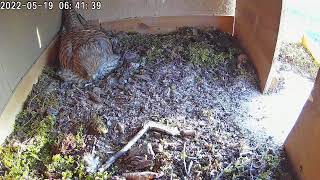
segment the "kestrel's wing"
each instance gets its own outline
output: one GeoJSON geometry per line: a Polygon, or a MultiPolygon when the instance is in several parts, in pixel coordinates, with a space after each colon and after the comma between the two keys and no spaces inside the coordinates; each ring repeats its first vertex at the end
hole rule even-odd
{"type": "Polygon", "coordinates": [[[73,67],[69,66],[71,65],[72,53],[73,53],[72,42],[70,41],[65,40],[61,40],[60,47],[59,57],[60,63],[63,68],[71,69],[73,67]]]}

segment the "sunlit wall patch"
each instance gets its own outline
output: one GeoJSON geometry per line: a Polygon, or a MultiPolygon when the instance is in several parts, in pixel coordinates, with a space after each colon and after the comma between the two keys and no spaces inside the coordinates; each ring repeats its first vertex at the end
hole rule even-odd
{"type": "Polygon", "coordinates": [[[36,31],[37,35],[39,48],[41,49],[42,47],[41,37],[39,32],[39,28],[37,27],[36,26],[36,31]]]}

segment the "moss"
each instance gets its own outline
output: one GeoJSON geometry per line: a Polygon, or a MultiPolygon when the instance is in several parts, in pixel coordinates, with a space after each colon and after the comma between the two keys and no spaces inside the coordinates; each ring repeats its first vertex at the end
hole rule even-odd
{"type": "Polygon", "coordinates": [[[237,159],[237,161],[232,164],[227,168],[224,169],[224,177],[230,179],[241,179],[245,177],[251,176],[250,171],[253,171],[254,169],[252,166],[256,163],[260,164],[258,165],[259,169],[255,169],[255,173],[258,173],[256,177],[261,180],[269,179],[273,179],[274,177],[278,177],[277,175],[281,174],[280,161],[281,163],[282,158],[280,154],[273,154],[265,153],[267,154],[263,155],[259,162],[252,161],[252,159],[245,157],[241,157],[237,159]]]}
{"type": "Polygon", "coordinates": [[[88,180],[101,180],[110,179],[112,178],[112,174],[107,172],[97,172],[97,173],[89,175],[87,175],[85,179],[88,180]]]}
{"type": "MultiPolygon", "coordinates": [[[[53,155],[52,148],[58,143],[56,138],[49,136],[49,131],[53,126],[49,123],[52,122],[48,116],[49,122],[45,120],[42,122],[47,122],[47,124],[39,129],[37,134],[32,138],[32,144],[25,147],[21,145],[22,146],[10,146],[0,147],[0,161],[3,166],[6,173],[4,176],[5,179],[16,179],[27,178],[34,179],[39,178],[39,174],[45,174],[52,178],[52,177],[65,179],[77,177],[81,179],[86,175],[85,168],[84,164],[80,155],[63,155],[59,154],[53,155]],[[38,173],[39,169],[47,173],[38,173]]],[[[80,144],[84,143],[84,140],[82,132],[79,132],[76,136],[76,142],[80,144]]]]}
{"type": "Polygon", "coordinates": [[[299,43],[283,43],[281,46],[279,58],[280,60],[290,64],[299,72],[304,76],[308,76],[314,80],[320,67],[320,64],[314,60],[309,52],[299,43]]]}
{"type": "Polygon", "coordinates": [[[1,163],[3,167],[4,165],[5,170],[9,170],[5,172],[4,177],[6,179],[21,179],[19,178],[30,176],[31,172],[30,171],[30,164],[34,164],[34,161],[29,159],[25,154],[23,155],[22,155],[18,152],[22,152],[21,148],[17,147],[1,147],[0,149],[1,163]]]}
{"type": "Polygon", "coordinates": [[[157,59],[161,59],[165,58],[165,56],[163,52],[165,50],[154,47],[151,47],[147,52],[147,59],[151,61],[156,61],[157,59]]]}
{"type": "Polygon", "coordinates": [[[14,133],[12,134],[24,134],[23,139],[31,138],[37,136],[46,138],[51,135],[50,134],[53,127],[55,123],[55,117],[50,115],[43,118],[43,115],[35,113],[36,112],[31,112],[25,111],[27,112],[23,112],[23,115],[19,115],[14,127],[14,133]],[[27,122],[24,121],[27,120],[27,122]]]}
{"type": "MultiPolygon", "coordinates": [[[[52,133],[56,122],[56,117],[46,112],[47,109],[52,108],[56,108],[60,105],[55,94],[40,90],[40,91],[33,90],[26,103],[23,111],[17,116],[14,127],[14,131],[7,141],[6,145],[0,147],[0,169],[5,169],[4,179],[23,179],[28,178],[33,179],[40,174],[43,174],[38,171],[43,171],[44,164],[50,161],[52,154],[52,148],[54,136],[52,133]]],[[[34,86],[40,86],[39,83],[47,87],[49,82],[44,77],[47,75],[44,73],[37,84],[34,86]]]]}
{"type": "Polygon", "coordinates": [[[79,130],[78,130],[76,135],[75,138],[77,146],[81,146],[82,147],[85,142],[84,135],[84,130],[82,126],[81,126],[79,130]]]}
{"type": "Polygon", "coordinates": [[[221,52],[216,52],[212,47],[207,44],[199,43],[189,44],[189,55],[188,59],[195,65],[203,65],[213,67],[215,67],[220,64],[227,60],[231,59],[230,55],[229,53],[221,52]]]}
{"type": "Polygon", "coordinates": [[[53,118],[49,116],[44,119],[37,128],[38,129],[33,130],[34,137],[29,140],[30,145],[20,146],[16,145],[0,147],[0,163],[5,167],[6,172],[4,177],[9,179],[32,178],[37,174],[36,170],[38,165],[43,164],[47,160],[50,155],[49,134],[53,127],[52,122],[53,122],[53,118]]]}
{"type": "Polygon", "coordinates": [[[145,35],[134,33],[129,34],[120,39],[120,43],[124,51],[129,50],[134,50],[139,51],[141,56],[145,57],[148,62],[153,62],[159,59],[170,59],[181,58],[196,65],[207,66],[214,67],[219,64],[224,63],[225,60],[229,60],[234,58],[242,52],[239,48],[232,46],[232,39],[230,35],[216,31],[202,29],[186,28],[182,28],[176,32],[165,34],[151,35],[153,34],[145,35]]]}
{"type": "Polygon", "coordinates": [[[167,40],[167,38],[166,37],[164,41],[162,41],[161,35],[146,35],[138,34],[134,33],[121,39],[121,41],[120,41],[122,45],[125,49],[134,49],[143,47],[144,51],[142,54],[144,56],[150,61],[154,61],[158,59],[165,58],[166,56],[164,49],[164,48],[170,46],[170,41],[172,44],[172,40],[167,40]]]}
{"type": "Polygon", "coordinates": [[[91,119],[87,125],[86,130],[87,128],[87,132],[88,134],[99,135],[103,135],[107,133],[108,133],[108,128],[102,119],[102,118],[96,115],[94,115],[91,119]]]}
{"type": "MultiPolygon", "coordinates": [[[[68,179],[77,178],[82,179],[88,176],[85,170],[85,166],[81,155],[78,153],[83,149],[85,140],[83,127],[79,128],[74,136],[76,147],[72,152],[72,155],[55,154],[56,148],[60,146],[62,141],[65,137],[65,134],[59,135],[52,131],[55,127],[56,119],[54,115],[47,115],[47,113],[42,111],[38,111],[34,109],[26,108],[17,117],[13,134],[12,134],[11,138],[16,138],[19,143],[15,144],[7,143],[7,146],[0,146],[0,169],[4,170],[5,174],[3,176],[4,179],[32,179],[55,178],[68,179]]],[[[46,109],[51,108],[57,108],[59,104],[54,95],[43,98],[46,93],[31,97],[28,102],[32,101],[33,106],[40,107],[46,109]]],[[[104,177],[102,173],[100,173],[91,176],[96,179],[100,177],[104,177]]],[[[14,139],[7,139],[8,142],[14,139]]]]}
{"type": "MultiPolygon", "coordinates": [[[[92,174],[86,173],[82,155],[84,150],[85,134],[96,134],[101,135],[106,134],[108,130],[101,118],[97,116],[92,119],[89,124],[84,124],[80,129],[76,128],[72,129],[72,133],[67,134],[58,130],[52,131],[57,128],[55,114],[48,111],[51,109],[58,111],[60,105],[55,88],[59,88],[59,83],[54,80],[60,78],[50,69],[45,69],[38,82],[35,86],[25,105],[24,109],[18,116],[16,120],[13,136],[18,139],[18,144],[8,144],[0,148],[0,170],[4,169],[5,175],[5,179],[39,179],[48,178],[71,179],[108,179],[113,173],[107,172],[92,174]],[[75,145],[65,153],[62,153],[61,147],[63,142],[68,148],[70,144],[75,145]]],[[[184,62],[191,63],[197,66],[206,66],[214,68],[220,65],[224,65],[231,59],[235,58],[240,51],[239,48],[226,46],[230,40],[230,36],[221,32],[204,30],[199,30],[195,31],[191,28],[184,28],[174,33],[155,35],[145,35],[133,33],[123,36],[120,40],[121,51],[137,51],[142,58],[148,62],[153,63],[161,59],[170,60],[178,58],[184,62]]],[[[164,152],[162,155],[166,162],[173,161],[170,153],[164,152]]],[[[172,168],[167,162],[162,168],[169,172],[172,168]]],[[[185,158],[186,154],[182,153],[180,158],[185,158]]],[[[208,165],[208,170],[212,169],[208,165]]],[[[177,87],[172,87],[173,90],[177,87]]]]}
{"type": "Polygon", "coordinates": [[[47,169],[47,173],[49,176],[49,178],[55,178],[69,179],[74,178],[76,177],[80,179],[85,177],[84,176],[86,175],[84,163],[81,158],[80,156],[76,156],[66,155],[57,154],[53,156],[52,155],[52,160],[50,164],[46,165],[47,169]]]}

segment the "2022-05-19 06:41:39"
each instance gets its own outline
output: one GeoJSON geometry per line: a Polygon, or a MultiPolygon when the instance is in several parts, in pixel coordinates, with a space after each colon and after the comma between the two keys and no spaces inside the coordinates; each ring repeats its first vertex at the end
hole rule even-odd
{"type": "Polygon", "coordinates": [[[88,3],[84,1],[73,1],[73,5],[72,6],[71,2],[65,1],[60,1],[59,4],[59,9],[73,9],[71,8],[79,9],[83,9],[87,10],[85,9],[100,10],[102,8],[102,4],[101,1],[92,1],[89,3],[88,3]]]}
{"type": "Polygon", "coordinates": [[[84,10],[90,9],[95,10],[99,10],[103,7],[101,1],[92,1],[88,3],[84,1],[73,1],[73,7],[70,2],[66,1],[45,1],[41,2],[33,1],[28,1],[24,2],[20,1],[0,1],[0,10],[24,10],[22,9],[31,10],[35,10],[41,8],[47,9],[50,10],[54,9],[56,7],[62,10],[65,9],[73,9],[71,8],[80,9],[86,9],[84,10]]]}

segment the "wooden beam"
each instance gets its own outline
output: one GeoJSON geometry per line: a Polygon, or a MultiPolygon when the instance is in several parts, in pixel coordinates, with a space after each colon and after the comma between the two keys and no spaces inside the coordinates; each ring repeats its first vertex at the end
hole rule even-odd
{"type": "MultiPolygon", "coordinates": [[[[102,6],[99,10],[90,8],[86,9],[78,9],[77,11],[84,17],[88,20],[100,19],[101,22],[111,21],[115,21],[128,18],[143,17],[160,17],[169,16],[173,17],[186,16],[213,16],[211,15],[220,16],[234,16],[235,4],[236,0],[104,0],[100,2],[102,6]]],[[[95,0],[85,0],[90,7],[93,2],[98,2],[95,0]]],[[[74,0],[75,2],[79,0],[74,0]]]]}
{"type": "Polygon", "coordinates": [[[294,171],[296,175],[300,179],[307,179],[305,180],[314,179],[319,179],[320,175],[320,164],[319,166],[320,158],[320,95],[320,70],[319,72],[313,90],[300,115],[294,127],[285,142],[285,149],[294,171]]]}
{"type": "Polygon", "coordinates": [[[263,0],[237,0],[236,10],[235,17],[235,30],[234,35],[240,42],[242,46],[246,51],[248,55],[254,64],[258,74],[260,82],[260,88],[263,93],[268,85],[268,79],[272,64],[274,59],[277,55],[276,51],[277,47],[278,34],[279,30],[282,11],[282,0],[271,0],[267,1],[263,0]]]}
{"type": "MultiPolygon", "coordinates": [[[[145,33],[164,33],[176,30],[177,28],[186,26],[197,27],[207,27],[211,26],[216,28],[224,32],[231,33],[233,32],[233,24],[234,16],[163,16],[161,17],[153,17],[133,18],[114,21],[108,22],[101,22],[101,26],[105,29],[109,30],[124,31],[131,31],[145,33]]],[[[93,20],[93,22],[97,22],[97,20],[93,20]]]]}

